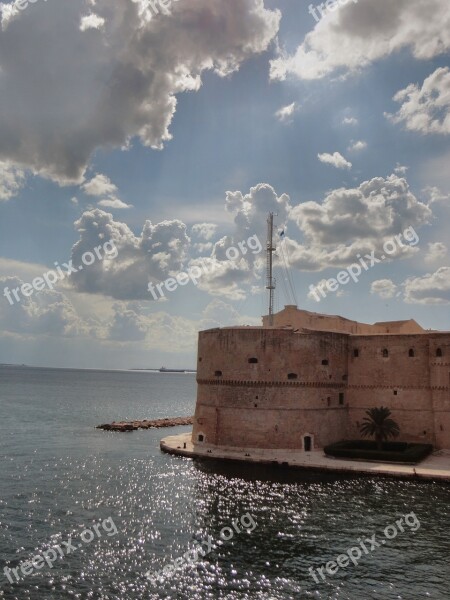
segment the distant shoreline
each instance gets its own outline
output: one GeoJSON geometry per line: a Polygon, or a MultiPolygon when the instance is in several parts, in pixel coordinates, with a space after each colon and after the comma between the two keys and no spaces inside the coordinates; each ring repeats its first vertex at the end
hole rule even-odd
{"type": "MultiPolygon", "coordinates": [[[[23,364],[0,363],[0,368],[13,368],[36,369],[52,370],[79,371],[115,372],[152,373],[160,373],[160,369],[136,368],[97,368],[75,367],[66,367],[44,366],[29,365],[23,364]]],[[[182,372],[176,372],[174,373],[169,370],[161,374],[196,374],[195,370],[187,369],[182,372]]]]}

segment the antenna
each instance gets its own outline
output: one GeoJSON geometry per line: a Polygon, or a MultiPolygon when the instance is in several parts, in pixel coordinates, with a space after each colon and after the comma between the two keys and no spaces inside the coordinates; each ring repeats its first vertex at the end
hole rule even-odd
{"type": "Polygon", "coordinates": [[[269,326],[273,326],[274,295],[276,284],[275,280],[273,277],[273,253],[275,252],[275,248],[273,245],[273,227],[274,213],[270,212],[267,221],[268,228],[267,239],[267,263],[266,274],[267,278],[266,283],[266,289],[269,290],[269,326]]]}

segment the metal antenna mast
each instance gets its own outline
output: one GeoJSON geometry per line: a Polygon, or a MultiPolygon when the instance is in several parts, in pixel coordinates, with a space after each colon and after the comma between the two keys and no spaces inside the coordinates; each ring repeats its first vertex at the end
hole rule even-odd
{"type": "Polygon", "coordinates": [[[273,244],[273,227],[274,213],[269,213],[267,220],[268,229],[267,238],[267,265],[266,274],[267,278],[266,283],[266,289],[269,290],[269,325],[272,326],[273,324],[274,300],[274,296],[276,284],[275,280],[273,277],[273,254],[276,249],[273,244]]]}

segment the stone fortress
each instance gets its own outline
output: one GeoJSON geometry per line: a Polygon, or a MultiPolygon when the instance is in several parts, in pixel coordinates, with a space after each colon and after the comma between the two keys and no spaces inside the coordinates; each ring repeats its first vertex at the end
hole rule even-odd
{"type": "Polygon", "coordinates": [[[400,427],[400,441],[430,443],[438,449],[450,449],[450,332],[426,331],[413,320],[364,324],[337,316],[331,316],[300,310],[295,306],[286,306],[284,310],[274,315],[270,326],[268,317],[264,317],[262,327],[236,327],[218,328],[200,332],[199,337],[197,372],[198,392],[192,437],[194,452],[203,455],[221,448],[235,449],[245,453],[251,449],[280,450],[307,452],[344,439],[360,439],[358,427],[369,408],[387,406],[400,427]]]}

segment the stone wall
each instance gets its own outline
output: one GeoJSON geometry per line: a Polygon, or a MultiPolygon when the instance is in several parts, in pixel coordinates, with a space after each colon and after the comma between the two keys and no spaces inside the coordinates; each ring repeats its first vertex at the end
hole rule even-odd
{"type": "Polygon", "coordinates": [[[346,438],[359,438],[359,426],[367,409],[383,405],[389,407],[400,426],[402,440],[432,443],[439,448],[450,448],[450,333],[425,332],[413,335],[355,335],[321,331],[307,332],[289,328],[238,327],[204,331],[199,334],[197,375],[198,394],[193,433],[193,442],[242,448],[276,449],[305,449],[305,436],[310,436],[315,448],[346,438]]]}
{"type": "Polygon", "coordinates": [[[232,328],[200,332],[197,372],[198,394],[192,441],[197,442],[199,434],[206,443],[247,448],[303,448],[305,434],[310,436],[317,447],[339,439],[345,434],[347,419],[347,407],[345,392],[347,377],[348,335],[328,333],[303,334],[289,330],[279,330],[259,328],[232,328]]]}

